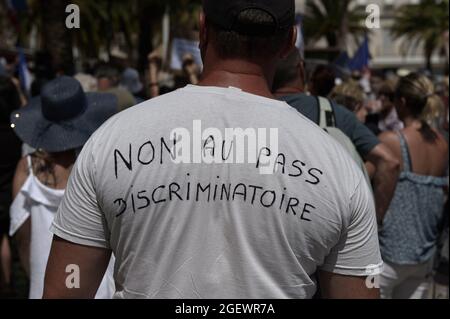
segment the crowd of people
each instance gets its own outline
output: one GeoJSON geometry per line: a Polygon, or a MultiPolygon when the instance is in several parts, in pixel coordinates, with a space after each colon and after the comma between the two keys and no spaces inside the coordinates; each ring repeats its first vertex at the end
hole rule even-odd
{"type": "Polygon", "coordinates": [[[161,55],[156,51],[148,56],[148,70],[135,70],[126,56],[112,54],[110,62],[87,63],[73,76],[47,62],[43,52],[35,56],[32,84],[29,93],[20,85],[17,56],[4,56],[0,72],[0,142],[4,151],[0,163],[0,296],[15,296],[12,266],[15,254],[29,282],[29,299],[71,297],[112,298],[377,298],[380,292],[367,286],[367,276],[379,276],[381,298],[432,298],[438,284],[448,289],[448,113],[448,78],[439,82],[425,72],[375,75],[369,68],[343,76],[331,65],[319,65],[308,75],[304,53],[294,46],[295,36],[293,1],[285,0],[250,8],[239,7],[239,1],[217,2],[204,0],[204,13],[200,20],[200,45],[204,66],[202,71],[189,53],[184,58],[183,71],[173,74],[163,71],[161,55]],[[279,128],[278,155],[272,175],[257,174],[254,164],[190,164],[171,161],[154,164],[155,152],[166,152],[155,148],[150,140],[170,139],[170,132],[179,127],[190,128],[196,119],[212,128],[279,128]],[[82,288],[69,290],[65,285],[66,265],[81,265],[82,288]],[[279,210],[274,205],[276,196],[283,193],[279,210]],[[253,205],[259,189],[261,206],[253,205]],[[315,181],[300,178],[308,171],[315,181]],[[286,162],[291,161],[294,171],[289,171],[286,162]],[[288,209],[279,212],[286,199],[288,209]],[[223,187],[229,183],[228,196],[223,187]]]}

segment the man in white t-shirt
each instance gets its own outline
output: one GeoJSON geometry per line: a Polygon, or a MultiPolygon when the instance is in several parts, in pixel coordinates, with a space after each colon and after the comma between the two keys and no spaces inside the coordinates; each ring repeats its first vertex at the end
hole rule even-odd
{"type": "Polygon", "coordinates": [[[270,91],[276,64],[295,46],[294,0],[228,1],[205,0],[201,22],[200,46],[205,67],[200,85],[187,87],[136,106],[114,117],[95,133],[78,158],[52,230],[55,235],[47,271],[44,297],[49,298],[70,297],[79,298],[92,297],[100,281],[112,250],[116,258],[115,270],[116,298],[313,298],[319,284],[324,298],[377,298],[379,293],[370,277],[380,273],[382,263],[379,251],[374,203],[360,169],[339,145],[315,125],[285,103],[275,100],[270,91]],[[81,282],[79,289],[69,289],[65,286],[67,265],[79,265],[81,282]]]}

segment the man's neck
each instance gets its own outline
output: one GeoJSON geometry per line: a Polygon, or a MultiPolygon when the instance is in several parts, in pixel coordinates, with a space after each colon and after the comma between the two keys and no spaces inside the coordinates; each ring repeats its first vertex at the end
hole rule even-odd
{"type": "Polygon", "coordinates": [[[287,86],[277,90],[274,94],[277,97],[283,97],[296,94],[304,93],[304,89],[297,86],[287,86]]]}
{"type": "Polygon", "coordinates": [[[270,89],[267,76],[260,65],[248,63],[244,61],[224,61],[213,64],[213,67],[205,68],[202,78],[199,84],[201,86],[232,87],[238,88],[245,92],[264,97],[275,99],[275,98],[270,89]]]}

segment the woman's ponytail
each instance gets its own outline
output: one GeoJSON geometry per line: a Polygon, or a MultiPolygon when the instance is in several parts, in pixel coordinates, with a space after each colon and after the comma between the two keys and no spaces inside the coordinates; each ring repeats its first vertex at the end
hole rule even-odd
{"type": "Polygon", "coordinates": [[[426,142],[433,143],[438,139],[438,135],[437,134],[432,128],[425,120],[421,120],[421,127],[419,130],[420,133],[425,140],[426,142]]]}
{"type": "Polygon", "coordinates": [[[415,118],[421,121],[421,127],[419,131],[423,138],[430,143],[434,143],[438,139],[438,135],[432,127],[434,123],[435,119],[439,117],[442,104],[442,102],[435,92],[433,83],[424,75],[417,73],[413,73],[401,79],[400,80],[396,94],[406,100],[406,105],[411,115],[415,118]]]}

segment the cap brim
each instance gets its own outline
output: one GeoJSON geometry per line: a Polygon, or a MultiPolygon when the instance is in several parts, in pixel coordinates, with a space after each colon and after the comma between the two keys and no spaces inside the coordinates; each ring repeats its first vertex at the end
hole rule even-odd
{"type": "Polygon", "coordinates": [[[85,112],[79,116],[70,120],[58,122],[52,122],[43,117],[41,99],[37,98],[32,99],[27,106],[11,114],[11,122],[13,128],[20,139],[32,147],[38,149],[42,149],[48,152],[61,152],[82,147],[90,137],[101,125],[118,111],[117,100],[115,96],[110,94],[88,93],[86,95],[88,102],[88,106],[85,112]]]}

